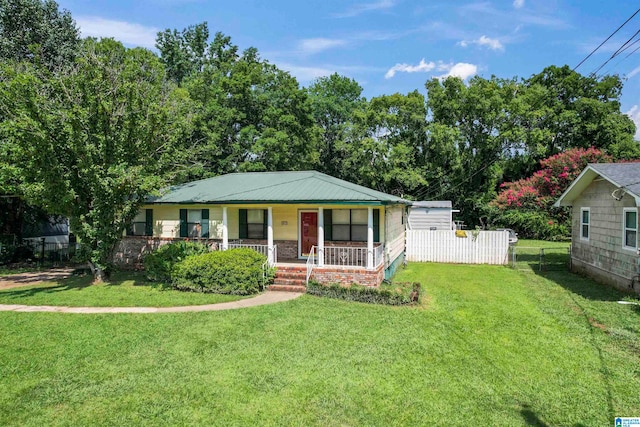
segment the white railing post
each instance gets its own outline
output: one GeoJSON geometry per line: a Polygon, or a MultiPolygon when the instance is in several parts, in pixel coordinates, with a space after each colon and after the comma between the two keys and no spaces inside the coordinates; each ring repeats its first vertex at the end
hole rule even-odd
{"type": "Polygon", "coordinates": [[[228,209],[225,205],[222,209],[222,250],[227,250],[228,248],[228,209]]]}
{"type": "Polygon", "coordinates": [[[374,250],[373,243],[374,238],[373,233],[373,207],[368,207],[368,213],[367,236],[367,269],[373,269],[374,266],[373,257],[374,259],[373,248],[374,250]]]}
{"type": "Polygon", "coordinates": [[[323,208],[319,206],[318,211],[318,234],[317,238],[318,244],[317,248],[318,260],[318,266],[320,267],[324,266],[324,219],[323,208]]]}
{"type": "Polygon", "coordinates": [[[273,222],[272,207],[268,207],[267,212],[267,239],[268,253],[267,257],[270,264],[273,265],[275,262],[274,258],[273,237],[273,222]]]}

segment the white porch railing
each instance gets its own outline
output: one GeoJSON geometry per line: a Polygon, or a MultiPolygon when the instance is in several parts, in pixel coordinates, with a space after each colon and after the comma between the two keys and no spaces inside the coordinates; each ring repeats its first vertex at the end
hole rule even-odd
{"type": "Polygon", "coordinates": [[[376,268],[380,265],[384,263],[384,246],[382,245],[378,245],[380,246],[374,247],[374,255],[373,260],[374,264],[374,268],[376,268]]]}
{"type": "MultiPolygon", "coordinates": [[[[323,260],[325,266],[363,267],[366,268],[368,267],[367,263],[368,255],[367,247],[351,247],[329,246],[325,246],[323,252],[323,260]]],[[[384,245],[379,245],[373,249],[373,264],[372,268],[376,268],[384,262],[384,245]]]]}
{"type": "Polygon", "coordinates": [[[315,251],[315,246],[312,246],[312,247],[308,256],[306,266],[306,284],[308,285],[309,280],[311,276],[314,266],[317,265],[317,261],[315,251]]]}
{"type": "Polygon", "coordinates": [[[271,248],[269,245],[255,244],[233,243],[229,243],[227,247],[228,249],[241,248],[246,248],[251,249],[267,257],[267,260],[270,266],[274,266],[277,262],[277,245],[273,245],[271,248]]]}

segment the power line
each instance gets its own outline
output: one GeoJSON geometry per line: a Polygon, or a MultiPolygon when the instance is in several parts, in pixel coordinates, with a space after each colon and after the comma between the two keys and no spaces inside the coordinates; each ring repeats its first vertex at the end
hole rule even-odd
{"type": "Polygon", "coordinates": [[[579,63],[571,70],[574,71],[579,67],[586,61],[598,50],[622,28],[632,19],[640,12],[640,8],[634,13],[621,25],[611,34],[597,47],[592,51],[579,63]]]}
{"type": "Polygon", "coordinates": [[[634,35],[629,38],[617,51],[613,53],[609,59],[608,59],[594,71],[590,74],[594,75],[599,71],[608,63],[613,59],[622,51],[626,50],[626,47],[633,39],[634,38],[640,33],[640,29],[634,33],[634,35]]]}

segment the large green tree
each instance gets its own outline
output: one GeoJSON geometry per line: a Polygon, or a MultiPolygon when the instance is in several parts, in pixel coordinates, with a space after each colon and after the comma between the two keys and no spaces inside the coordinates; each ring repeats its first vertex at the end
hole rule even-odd
{"type": "Polygon", "coordinates": [[[231,38],[221,33],[216,33],[212,41],[201,41],[208,34],[207,25],[203,23],[180,32],[168,30],[159,34],[157,45],[169,70],[185,69],[176,73],[175,80],[179,80],[189,93],[195,107],[194,130],[188,139],[193,149],[188,172],[182,179],[187,180],[237,171],[266,170],[295,170],[309,167],[315,160],[313,122],[306,92],[300,88],[295,78],[262,59],[255,48],[249,48],[242,52],[231,42],[231,38]],[[192,47],[195,42],[198,49],[192,47]]]}
{"type": "Polygon", "coordinates": [[[65,10],[60,12],[57,2],[51,0],[0,0],[0,60],[31,61],[52,70],[72,62],[77,52],[80,41],[78,30],[69,12],[65,10]]]}
{"type": "Polygon", "coordinates": [[[16,165],[22,192],[28,201],[50,212],[69,216],[72,228],[86,251],[87,259],[98,281],[108,277],[116,245],[147,195],[166,185],[175,166],[183,163],[179,140],[190,114],[186,110],[189,103],[185,93],[166,83],[164,69],[158,58],[152,52],[142,49],[126,49],[120,43],[107,39],[97,42],[88,38],[72,66],[45,79],[29,64],[3,65],[0,75],[0,113],[6,118],[0,126],[0,135],[10,148],[8,160],[16,165]]]}
{"type": "Polygon", "coordinates": [[[362,112],[367,105],[366,100],[362,95],[362,87],[354,80],[335,73],[329,76],[316,79],[307,89],[309,96],[313,116],[318,135],[318,143],[317,147],[318,157],[318,170],[337,177],[344,177],[344,163],[354,128],[354,119],[356,112],[362,112]]]}
{"type": "MultiPolygon", "coordinates": [[[[30,62],[43,73],[49,73],[72,62],[77,52],[80,42],[78,30],[69,12],[59,10],[57,3],[51,0],[0,0],[0,62],[30,62]]],[[[19,177],[14,164],[0,160],[0,233],[21,236],[24,214],[35,210],[31,207],[26,206],[20,194],[19,177]]],[[[5,158],[10,148],[0,138],[0,159],[5,158]]],[[[0,121],[4,120],[0,113],[0,121]]]]}

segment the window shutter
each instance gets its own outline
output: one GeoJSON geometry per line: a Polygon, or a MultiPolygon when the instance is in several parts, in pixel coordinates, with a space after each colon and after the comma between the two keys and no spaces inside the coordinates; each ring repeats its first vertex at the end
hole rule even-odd
{"type": "Polygon", "coordinates": [[[145,228],[145,236],[153,236],[153,209],[146,209],[145,228]]]}
{"type": "Polygon", "coordinates": [[[205,238],[209,238],[209,209],[202,209],[201,218],[201,237],[205,238]]]}
{"type": "Polygon", "coordinates": [[[239,209],[239,238],[242,239],[246,239],[248,236],[247,210],[248,209],[239,209]]]}
{"type": "Polygon", "coordinates": [[[378,209],[373,209],[373,232],[374,242],[380,242],[380,210],[378,209]]]}
{"type": "Polygon", "coordinates": [[[263,239],[267,239],[268,218],[268,209],[264,209],[263,212],[263,239]]]}
{"type": "Polygon", "coordinates": [[[188,237],[187,222],[187,209],[180,209],[180,232],[179,236],[182,237],[188,237]]]}
{"type": "Polygon", "coordinates": [[[324,219],[324,240],[327,241],[331,241],[332,239],[332,210],[330,209],[325,209],[323,213],[324,219]]]}

